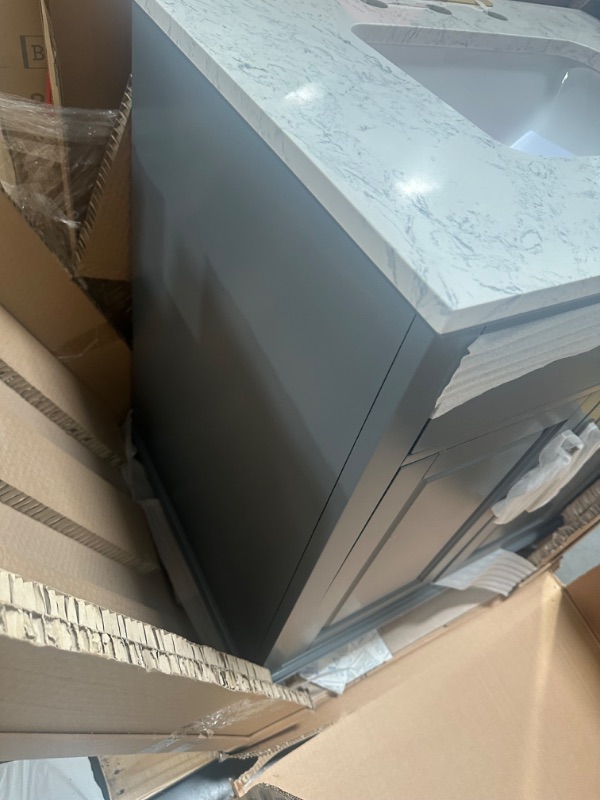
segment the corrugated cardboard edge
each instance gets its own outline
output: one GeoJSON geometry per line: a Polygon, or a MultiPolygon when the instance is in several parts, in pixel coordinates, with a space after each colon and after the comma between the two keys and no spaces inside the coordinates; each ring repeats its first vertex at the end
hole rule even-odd
{"type": "MultiPolygon", "coordinates": [[[[62,106],[62,96],[55,39],[46,0],[40,0],[40,8],[48,68],[48,75],[51,88],[53,105],[62,106]]],[[[71,177],[69,151],[63,136],[56,135],[56,147],[59,158],[62,182],[63,201],[67,218],[73,220],[75,216],[71,186],[71,177]]],[[[77,243],[77,236],[74,228],[67,226],[66,230],[68,237],[71,257],[75,255],[77,243]]]]}
{"type": "Polygon", "coordinates": [[[93,278],[120,281],[131,281],[130,226],[130,181],[131,159],[131,132],[130,119],[132,100],[130,82],[125,91],[117,119],[106,150],[90,200],[87,215],[80,231],[74,269],[75,274],[81,278],[93,278]]]}
{"type": "Polygon", "coordinates": [[[143,510],[127,496],[42,436],[4,408],[0,406],[0,501],[20,512],[116,561],[132,566],[143,574],[158,570],[158,560],[143,510]]]}
{"type": "Polygon", "coordinates": [[[189,637],[191,626],[185,614],[175,603],[168,585],[160,572],[145,577],[131,569],[102,555],[80,543],[51,529],[3,504],[0,504],[0,568],[21,575],[24,579],[46,584],[54,589],[184,636],[189,637]]]}
{"type": "Polygon", "coordinates": [[[108,408],[6,310],[0,307],[0,379],[13,390],[50,420],[96,455],[114,465],[122,464],[125,456],[123,438],[108,408]]]}
{"type": "Polygon", "coordinates": [[[148,752],[181,751],[186,744],[192,750],[230,749],[245,741],[257,741],[277,728],[286,729],[297,712],[311,706],[306,696],[253,676],[254,665],[196,644],[175,635],[60,592],[0,569],[0,634],[3,656],[0,666],[12,688],[0,700],[2,733],[0,737],[0,759],[14,753],[20,738],[26,750],[29,735],[37,747],[46,739],[68,753],[74,740],[90,754],[132,752],[142,749],[144,740],[151,746],[148,752]],[[86,693],[85,709],[80,703],[82,690],[86,693]],[[72,732],[52,732],[67,725],[72,732]],[[29,724],[35,724],[37,731],[26,732],[29,724]],[[167,719],[178,728],[170,732],[167,719]],[[35,687],[27,676],[36,674],[35,687]],[[10,730],[16,720],[20,730],[10,730]],[[118,750],[123,742],[128,749],[118,750]]]}
{"type": "Polygon", "coordinates": [[[45,415],[37,410],[35,406],[27,402],[7,384],[2,381],[2,368],[0,364],[0,407],[4,407],[12,414],[22,420],[24,425],[35,430],[38,434],[58,447],[75,460],[98,475],[111,484],[122,491],[127,491],[125,481],[121,470],[96,455],[45,415]]]}
{"type": "Polygon", "coordinates": [[[117,421],[122,421],[130,405],[131,373],[131,351],[80,287],[75,284],[65,269],[28,224],[6,194],[0,193],[0,304],[28,331],[50,351],[71,372],[110,408],[117,421]]]}

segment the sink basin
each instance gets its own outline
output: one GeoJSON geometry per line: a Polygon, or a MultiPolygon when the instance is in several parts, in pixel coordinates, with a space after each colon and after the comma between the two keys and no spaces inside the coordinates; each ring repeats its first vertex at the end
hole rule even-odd
{"type": "Polygon", "coordinates": [[[579,51],[593,55],[593,51],[568,43],[555,41],[548,43],[552,52],[518,51],[506,49],[515,38],[498,35],[470,35],[468,47],[464,43],[464,33],[453,38],[453,32],[446,32],[443,44],[428,44],[422,39],[417,43],[404,41],[407,29],[379,25],[362,24],[352,27],[355,35],[494,139],[510,147],[540,156],[565,157],[600,155],[600,72],[571,56],[579,51]],[[568,49],[569,57],[556,52],[568,49]]]}

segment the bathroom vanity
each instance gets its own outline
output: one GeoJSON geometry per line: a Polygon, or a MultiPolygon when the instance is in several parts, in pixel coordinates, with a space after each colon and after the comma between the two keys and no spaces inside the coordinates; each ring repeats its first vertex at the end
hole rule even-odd
{"type": "Polygon", "coordinates": [[[600,21],[575,10],[497,0],[492,8],[444,2],[445,14],[422,3],[375,8],[357,0],[139,0],[134,15],[134,421],[136,444],[165,507],[198,597],[187,608],[197,615],[202,604],[219,631],[211,643],[268,664],[280,676],[441,590],[434,581],[470,558],[500,546],[522,551],[557,526],[561,508],[593,479],[600,465],[597,454],[543,507],[499,525],[491,507],[536,463],[541,450],[562,430],[582,431],[600,416],[600,247],[600,85],[600,21]],[[471,347],[480,348],[481,380],[466,380],[453,407],[438,404],[471,347]]]}

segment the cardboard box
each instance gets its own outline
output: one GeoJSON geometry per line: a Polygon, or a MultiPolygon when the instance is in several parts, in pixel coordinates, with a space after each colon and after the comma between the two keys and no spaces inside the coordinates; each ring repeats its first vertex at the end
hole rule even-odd
{"type": "Polygon", "coordinates": [[[255,743],[272,731],[285,729],[309,704],[303,696],[265,680],[264,669],[206,648],[122,615],[105,610],[9,572],[0,569],[0,760],[72,754],[135,752],[193,748],[202,751],[226,750],[255,743]]]}
{"type": "Polygon", "coordinates": [[[600,795],[600,566],[565,589],[551,573],[540,574],[506,601],[483,609],[362,680],[336,702],[342,717],[329,728],[267,769],[246,795],[253,800],[323,800],[338,797],[362,799],[461,800],[570,800],[575,797],[590,800],[600,795]]]}
{"type": "MultiPolygon", "coordinates": [[[[259,774],[253,785],[237,784],[238,793],[257,800],[355,798],[495,800],[595,799],[600,789],[600,725],[599,567],[565,589],[550,573],[539,574],[507,600],[481,608],[352,685],[340,698],[324,700],[313,713],[302,696],[252,675],[252,665],[125,619],[0,571],[0,682],[7,690],[0,698],[0,759],[116,752],[173,753],[174,760],[158,760],[156,767],[137,761],[138,778],[130,771],[127,800],[141,800],[152,784],[169,785],[176,774],[214,758],[219,751],[256,754],[262,764],[293,740],[309,739],[259,774]],[[203,754],[197,763],[179,757],[187,750],[203,754]]],[[[106,773],[115,768],[113,758],[103,762],[106,773]]]]}
{"type": "Polygon", "coordinates": [[[53,102],[61,107],[118,109],[131,72],[131,0],[38,0],[44,18],[45,32],[53,91],[53,102]]]}
{"type": "MultiPolygon", "coordinates": [[[[123,438],[108,408],[32,335],[0,306],[0,380],[25,402],[35,409],[64,434],[98,458],[114,466],[122,464],[125,458],[123,438]]],[[[61,440],[63,448],[69,446],[63,436],[61,440]]],[[[58,442],[58,434],[54,433],[53,441],[58,442]]],[[[69,452],[74,455],[73,443],[69,452]]],[[[42,420],[37,420],[38,426],[42,425],[42,420]]]]}
{"type": "Polygon", "coordinates": [[[159,570],[158,560],[143,511],[127,495],[75,460],[62,449],[43,437],[4,407],[0,407],[0,503],[4,503],[120,563],[130,565],[142,575],[159,570]]]}
{"type": "MultiPolygon", "coordinates": [[[[129,255],[129,172],[130,144],[127,127],[131,99],[127,96],[93,191],[88,215],[82,227],[85,236],[72,244],[74,263],[63,264],[42,241],[5,194],[0,193],[0,303],[74,374],[110,407],[115,418],[121,423],[130,405],[131,355],[128,345],[113,327],[121,321],[114,308],[118,301],[128,303],[129,255]],[[108,312],[112,325],[98,308],[98,299],[114,298],[108,312]]],[[[130,6],[126,1],[93,2],[88,0],[44,2],[45,26],[41,27],[40,2],[36,0],[35,15],[48,52],[50,77],[60,88],[56,93],[56,102],[102,108],[118,108],[126,90],[129,73],[130,45],[128,33],[130,6]],[[82,37],[83,30],[94,31],[90,36],[82,37]]],[[[68,159],[65,155],[65,192],[68,197],[68,159]]],[[[30,7],[29,0],[10,4],[15,8],[30,7]]]]}
{"type": "Polygon", "coordinates": [[[56,531],[4,504],[0,504],[0,568],[19,574],[22,578],[44,584],[62,592],[160,628],[164,628],[184,636],[190,636],[190,625],[184,612],[175,604],[162,573],[156,572],[150,575],[141,575],[130,567],[123,565],[56,531]]]}
{"type": "MultiPolygon", "coordinates": [[[[131,363],[131,350],[86,294],[73,280],[65,268],[28,224],[7,196],[0,192],[0,303],[10,314],[54,355],[86,386],[109,407],[117,420],[122,421],[130,405],[131,363]]],[[[106,238],[110,237],[110,231],[105,231],[106,238]]]]}
{"type": "MultiPolygon", "coordinates": [[[[25,429],[33,431],[60,449],[72,459],[93,472],[116,488],[123,492],[128,492],[121,470],[111,465],[97,456],[66,431],[57,425],[25,400],[6,383],[0,380],[0,407],[8,412],[11,416],[19,419],[25,429]]],[[[0,366],[0,377],[3,372],[0,366]]]]}
{"type": "Polygon", "coordinates": [[[2,23],[0,27],[0,92],[16,95],[34,100],[43,101],[45,96],[47,64],[39,4],[39,0],[0,0],[0,18],[2,23]]]}
{"type": "Polygon", "coordinates": [[[54,104],[63,107],[102,109],[120,109],[119,118],[108,146],[90,202],[88,214],[81,229],[75,255],[74,274],[88,281],[83,284],[101,304],[103,300],[115,309],[119,302],[130,302],[130,295],[124,294],[131,278],[130,234],[131,94],[128,84],[131,71],[131,0],[40,0],[44,27],[44,33],[49,59],[54,104]]]}

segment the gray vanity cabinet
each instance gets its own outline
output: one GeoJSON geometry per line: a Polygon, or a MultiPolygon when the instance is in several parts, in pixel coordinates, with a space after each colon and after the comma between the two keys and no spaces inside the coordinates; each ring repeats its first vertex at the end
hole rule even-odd
{"type": "Polygon", "coordinates": [[[593,392],[535,413],[527,419],[429,456],[408,458],[382,499],[332,584],[326,602],[337,601],[337,606],[327,624],[334,625],[353,615],[364,616],[366,609],[392,604],[397,597],[436,579],[450,569],[455,569],[479,548],[525,530],[529,521],[540,527],[544,517],[549,519],[562,505],[551,504],[540,514],[523,516],[514,525],[496,525],[490,506],[504,497],[515,480],[536,463],[540,449],[561,429],[570,428],[577,431],[600,414],[600,393],[593,392]],[[344,591],[341,602],[335,593],[344,591]]]}
{"type": "MultiPolygon", "coordinates": [[[[266,664],[282,675],[398,610],[402,602],[420,602],[434,578],[490,542],[519,549],[558,523],[559,502],[510,526],[493,526],[489,509],[535,461],[541,448],[562,427],[579,427],[599,402],[600,352],[565,359],[481,395],[437,419],[431,419],[436,402],[473,341],[485,332],[526,321],[522,319],[440,335],[431,328],[257,133],[138,6],[134,11],[133,207],[134,279],[134,439],[170,521],[178,559],[170,561],[170,575],[199,632],[210,629],[198,621],[209,617],[215,623],[204,642],[266,664]]],[[[591,470],[574,482],[560,501],[579,491],[592,476],[591,470]]]]}
{"type": "Polygon", "coordinates": [[[535,447],[543,433],[519,436],[519,431],[502,431],[401,467],[392,485],[386,493],[362,535],[360,544],[349,558],[332,586],[332,592],[340,582],[346,582],[351,566],[360,566],[355,586],[346,590],[347,598],[332,622],[338,621],[374,603],[427,579],[431,566],[454,540],[462,538],[472,519],[502,496],[502,489],[521,462],[535,447]]]}

